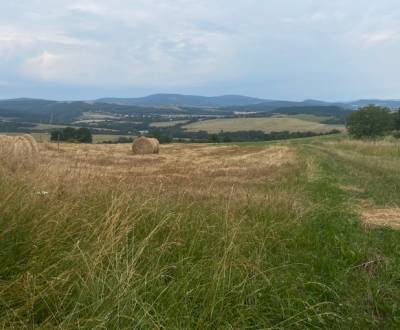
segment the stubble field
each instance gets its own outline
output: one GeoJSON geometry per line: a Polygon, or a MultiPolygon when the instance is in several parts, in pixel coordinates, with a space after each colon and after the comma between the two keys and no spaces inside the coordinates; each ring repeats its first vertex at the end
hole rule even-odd
{"type": "MultiPolygon", "coordinates": [[[[183,126],[186,130],[193,132],[200,131],[206,131],[209,133],[219,133],[220,131],[229,132],[248,131],[253,130],[262,131],[266,133],[287,131],[290,132],[309,132],[323,133],[331,131],[335,129],[343,131],[345,126],[339,125],[324,124],[317,121],[319,117],[311,116],[273,116],[275,117],[261,118],[236,118],[204,120],[193,123],[183,126]]],[[[325,117],[320,117],[321,122],[325,117]]]]}

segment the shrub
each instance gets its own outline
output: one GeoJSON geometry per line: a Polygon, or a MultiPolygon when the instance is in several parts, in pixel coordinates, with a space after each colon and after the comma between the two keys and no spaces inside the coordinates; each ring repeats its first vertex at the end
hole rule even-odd
{"type": "Polygon", "coordinates": [[[398,130],[394,131],[393,130],[392,136],[397,139],[400,139],[400,131],[398,130]]]}
{"type": "Polygon", "coordinates": [[[76,129],[71,127],[67,127],[61,130],[56,130],[51,132],[50,140],[53,141],[79,142],[80,143],[92,143],[92,135],[91,131],[87,128],[82,128],[76,129]]]}
{"type": "Polygon", "coordinates": [[[389,109],[372,105],[369,105],[351,113],[348,116],[346,125],[348,129],[350,135],[356,138],[373,138],[385,135],[390,129],[392,122],[392,120],[389,109]]]}

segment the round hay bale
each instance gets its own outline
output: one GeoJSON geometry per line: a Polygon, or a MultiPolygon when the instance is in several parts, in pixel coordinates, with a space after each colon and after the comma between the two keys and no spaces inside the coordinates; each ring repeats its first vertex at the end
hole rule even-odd
{"type": "Polygon", "coordinates": [[[9,163],[16,164],[27,164],[34,163],[39,153],[39,149],[37,144],[33,137],[27,134],[22,136],[12,136],[0,135],[0,156],[1,160],[9,163]]]}
{"type": "Polygon", "coordinates": [[[32,153],[39,153],[39,149],[38,144],[35,139],[34,139],[32,135],[28,134],[24,134],[22,137],[27,141],[30,146],[32,153]]]}
{"type": "Polygon", "coordinates": [[[36,153],[31,144],[26,138],[22,136],[17,136],[19,137],[15,137],[13,145],[13,156],[17,159],[30,159],[31,157],[36,155],[36,153]]]}
{"type": "Polygon", "coordinates": [[[134,140],[132,145],[132,149],[133,153],[137,155],[150,154],[158,154],[159,152],[159,142],[157,139],[153,138],[147,138],[142,136],[134,140]]]}
{"type": "Polygon", "coordinates": [[[0,153],[2,157],[6,159],[7,158],[11,156],[12,156],[13,150],[14,138],[10,136],[4,135],[0,135],[0,153]]]}

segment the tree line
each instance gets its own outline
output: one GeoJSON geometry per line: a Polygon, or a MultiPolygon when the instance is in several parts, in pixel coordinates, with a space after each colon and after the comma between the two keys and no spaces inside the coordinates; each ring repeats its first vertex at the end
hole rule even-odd
{"type": "Polygon", "coordinates": [[[82,143],[92,143],[93,139],[90,129],[86,128],[79,128],[68,127],[61,129],[52,131],[50,135],[50,140],[53,141],[73,142],[82,143]]]}

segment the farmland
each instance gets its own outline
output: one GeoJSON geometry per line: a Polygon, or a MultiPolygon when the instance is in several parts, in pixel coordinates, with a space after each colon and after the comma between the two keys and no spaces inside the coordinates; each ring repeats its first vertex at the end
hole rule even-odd
{"type": "Polygon", "coordinates": [[[187,122],[186,120],[172,120],[172,121],[154,122],[149,125],[152,127],[171,127],[175,126],[179,124],[183,124],[187,122]]]}
{"type": "Polygon", "coordinates": [[[40,143],[41,154],[33,167],[22,159],[17,163],[2,159],[0,182],[0,211],[2,215],[0,226],[0,324],[2,328],[167,328],[180,329],[255,328],[292,329],[315,328],[348,329],[396,329],[400,321],[400,232],[395,230],[400,225],[400,143],[390,140],[371,142],[352,141],[345,137],[326,137],[283,142],[212,145],[206,144],[162,145],[160,155],[132,156],[128,145],[85,145],[61,144],[59,152],[54,144],[40,143]]]}
{"type": "Polygon", "coordinates": [[[262,131],[266,133],[283,131],[296,132],[305,132],[309,131],[322,133],[337,129],[342,130],[345,128],[340,125],[334,125],[322,124],[316,121],[314,116],[309,116],[304,118],[300,117],[296,118],[295,116],[274,116],[276,117],[258,118],[230,118],[206,120],[199,121],[182,127],[185,129],[192,132],[201,131],[206,131],[209,133],[217,133],[221,131],[227,132],[248,131],[253,130],[258,131],[262,131]]]}
{"type": "MultiPolygon", "coordinates": [[[[117,104],[92,101],[61,101],[26,99],[0,100],[0,132],[35,133],[46,133],[66,127],[81,128],[89,128],[93,134],[102,135],[137,136],[145,133],[167,141],[211,142],[218,140],[226,142],[257,141],[301,137],[330,133],[334,130],[343,130],[346,115],[351,111],[348,105],[338,105],[327,103],[321,106],[316,105],[312,102],[268,102],[259,104],[257,100],[244,98],[252,103],[245,105],[227,105],[218,98],[213,101],[218,101],[215,106],[196,106],[198,98],[189,97],[190,102],[186,105],[157,105],[158,96],[166,102],[181,99],[180,95],[160,95],[154,97],[151,107],[147,102],[139,104],[125,104],[130,100],[121,100],[117,104]]],[[[207,98],[199,98],[205,101],[212,101],[207,98]]],[[[146,100],[137,100],[141,102],[146,100]]]]}
{"type": "MultiPolygon", "coordinates": [[[[125,135],[105,134],[93,134],[93,143],[101,143],[110,141],[112,142],[116,142],[119,138],[123,137],[124,138],[130,138],[133,136],[129,135],[125,135]]],[[[35,133],[31,133],[31,134],[37,141],[42,142],[49,142],[51,136],[47,133],[41,133],[33,132],[35,133]]],[[[9,132],[2,132],[4,133],[0,133],[0,134],[11,135],[21,135],[21,133],[9,132]]]]}

